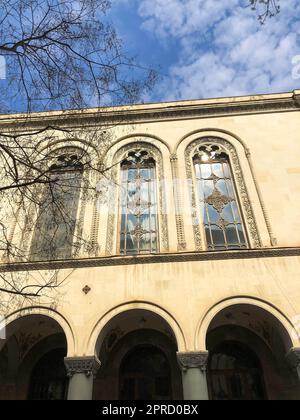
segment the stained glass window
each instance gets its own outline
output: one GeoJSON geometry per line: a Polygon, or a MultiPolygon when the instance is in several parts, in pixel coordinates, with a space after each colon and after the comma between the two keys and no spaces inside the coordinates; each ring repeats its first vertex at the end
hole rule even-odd
{"type": "Polygon", "coordinates": [[[237,197],[233,175],[228,155],[217,146],[209,145],[205,145],[199,147],[194,156],[195,173],[197,182],[197,191],[200,202],[200,210],[204,224],[207,246],[209,250],[240,249],[247,247],[247,241],[239,205],[237,197]]]}
{"type": "Polygon", "coordinates": [[[158,232],[157,209],[156,167],[155,160],[151,157],[147,151],[137,150],[128,153],[127,157],[121,164],[121,217],[120,240],[120,253],[130,255],[148,253],[154,253],[158,251],[158,232]]]}
{"type": "Polygon", "coordinates": [[[71,258],[76,221],[83,171],[83,166],[78,155],[61,154],[56,160],[49,169],[49,184],[46,184],[39,210],[31,246],[31,260],[41,260],[71,258]]]}

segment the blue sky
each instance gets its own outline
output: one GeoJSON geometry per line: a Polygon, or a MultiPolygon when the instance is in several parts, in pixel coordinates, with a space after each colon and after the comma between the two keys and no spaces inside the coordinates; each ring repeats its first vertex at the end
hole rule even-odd
{"type": "MultiPolygon", "coordinates": [[[[249,0],[111,0],[112,6],[107,17],[113,24],[123,42],[125,51],[144,67],[157,69],[160,79],[152,91],[141,98],[143,102],[152,102],[195,99],[282,92],[291,91],[300,87],[300,0],[277,0],[281,6],[281,13],[268,20],[264,26],[259,23],[256,12],[247,7],[249,0]]],[[[15,99],[10,96],[0,95],[0,110],[9,112],[24,110],[27,104],[20,95],[15,99]]],[[[8,86],[9,70],[6,81],[0,79],[0,90],[8,86]]],[[[95,106],[95,98],[89,94],[87,106],[95,106]]]]}
{"type": "Polygon", "coordinates": [[[300,79],[293,76],[293,58],[300,56],[300,0],[281,0],[281,13],[267,22],[263,26],[258,22],[256,14],[249,7],[245,7],[248,0],[112,0],[113,6],[109,17],[114,23],[130,54],[137,56],[137,61],[147,66],[153,66],[158,69],[161,79],[152,93],[144,98],[145,101],[180,100],[289,91],[300,87],[300,79]]]}

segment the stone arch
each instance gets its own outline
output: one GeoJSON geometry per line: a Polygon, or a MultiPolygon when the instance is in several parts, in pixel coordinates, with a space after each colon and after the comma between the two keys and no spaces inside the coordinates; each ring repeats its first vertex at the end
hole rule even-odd
{"type": "Polygon", "coordinates": [[[193,169],[193,154],[196,149],[203,144],[207,144],[216,145],[228,155],[233,174],[234,181],[237,189],[237,194],[241,204],[241,210],[245,223],[245,228],[248,234],[251,248],[260,248],[262,245],[261,237],[258,228],[255,215],[253,210],[252,201],[249,194],[240,160],[240,154],[234,143],[230,139],[208,134],[207,132],[203,132],[200,137],[196,133],[194,136],[186,138],[188,142],[184,150],[184,154],[187,178],[191,183],[191,187],[189,192],[191,208],[193,229],[195,244],[197,251],[203,250],[203,235],[201,232],[201,221],[199,217],[198,201],[196,196],[196,192],[195,183],[196,185],[195,175],[193,169]]]}
{"type": "Polygon", "coordinates": [[[54,137],[54,138],[43,139],[38,142],[36,148],[36,152],[39,153],[47,152],[47,154],[55,152],[57,150],[65,148],[77,148],[83,150],[86,154],[91,156],[95,154],[98,159],[100,155],[96,147],[87,140],[76,137],[71,139],[65,135],[65,138],[54,137]]]}
{"type": "MultiPolygon", "coordinates": [[[[86,141],[79,139],[55,139],[40,141],[37,145],[33,159],[37,158],[40,154],[42,158],[39,163],[40,169],[47,171],[60,155],[79,155],[78,160],[82,165],[82,170],[87,162],[93,160],[93,155],[97,162],[96,167],[99,163],[99,155],[96,149],[86,141]]],[[[82,171],[81,186],[78,197],[78,206],[76,218],[75,236],[81,237],[84,227],[84,218],[89,197],[87,187],[89,183],[96,184],[95,174],[88,167],[82,171]]],[[[28,201],[28,216],[33,222],[29,229],[24,226],[22,228],[15,222],[11,234],[12,239],[18,232],[20,236],[19,245],[25,253],[29,253],[31,244],[34,237],[34,228],[39,210],[35,202],[28,201]]],[[[20,204],[17,210],[17,215],[20,220],[25,220],[24,210],[20,204]]],[[[80,250],[79,247],[71,247],[73,255],[77,257],[80,250]]],[[[41,188],[38,194],[41,203],[45,189],[41,188]]]]}
{"type": "Polygon", "coordinates": [[[97,354],[98,350],[101,345],[101,340],[99,343],[99,338],[101,334],[104,330],[107,325],[117,316],[129,311],[138,310],[143,310],[156,315],[159,317],[167,324],[174,335],[177,343],[178,351],[182,352],[186,352],[186,340],[183,331],[178,323],[172,315],[167,311],[159,306],[152,303],[146,302],[133,302],[125,303],[113,308],[103,315],[99,321],[95,324],[89,337],[86,344],[87,354],[97,354]]]}
{"type": "Polygon", "coordinates": [[[116,143],[114,147],[108,152],[107,159],[104,166],[112,169],[109,172],[109,177],[111,181],[109,187],[110,191],[106,194],[110,197],[107,209],[108,214],[107,218],[106,249],[106,255],[114,255],[113,251],[116,246],[116,238],[115,231],[117,230],[118,198],[118,189],[120,173],[119,168],[119,164],[128,152],[135,149],[144,149],[149,152],[154,158],[156,162],[157,178],[157,188],[159,205],[158,210],[158,216],[160,229],[160,233],[159,237],[160,247],[163,252],[168,252],[169,248],[169,240],[168,221],[166,208],[167,204],[166,199],[166,192],[164,176],[166,160],[164,162],[164,155],[158,144],[153,144],[148,138],[137,138],[137,142],[131,140],[137,136],[127,138],[125,144],[116,143]]]}
{"type": "Polygon", "coordinates": [[[73,357],[77,351],[77,339],[74,332],[74,328],[64,315],[52,309],[43,307],[35,306],[37,307],[27,307],[14,312],[5,317],[3,322],[5,327],[7,327],[17,320],[28,317],[38,315],[51,319],[57,322],[57,323],[63,331],[65,335],[67,344],[68,354],[69,357],[73,357]]]}
{"type": "Polygon", "coordinates": [[[254,308],[256,307],[263,311],[274,320],[278,327],[280,335],[285,346],[286,352],[287,352],[293,347],[299,347],[300,337],[293,324],[282,312],[273,305],[257,298],[241,296],[242,297],[232,297],[224,300],[216,304],[206,312],[206,313],[199,323],[197,329],[195,337],[195,348],[203,350],[207,348],[206,341],[207,334],[214,319],[224,310],[231,307],[235,307],[242,305],[250,306],[254,308]]]}
{"type": "Polygon", "coordinates": [[[221,137],[233,144],[237,149],[239,146],[244,149],[245,153],[249,153],[249,149],[245,141],[241,139],[238,135],[227,130],[220,129],[216,128],[205,128],[201,129],[195,130],[183,136],[176,144],[174,148],[174,152],[177,153],[179,148],[184,148],[185,150],[189,143],[193,142],[199,138],[208,137],[221,137]]]}
{"type": "Polygon", "coordinates": [[[108,151],[109,153],[109,150],[115,148],[115,146],[121,144],[120,148],[121,147],[125,144],[133,141],[133,139],[137,139],[137,141],[148,141],[153,143],[153,139],[155,142],[157,147],[160,149],[159,145],[163,146],[167,149],[169,153],[171,153],[171,149],[167,142],[162,139],[161,137],[154,135],[146,133],[135,133],[133,134],[129,134],[121,137],[114,141],[111,145],[108,151]]]}

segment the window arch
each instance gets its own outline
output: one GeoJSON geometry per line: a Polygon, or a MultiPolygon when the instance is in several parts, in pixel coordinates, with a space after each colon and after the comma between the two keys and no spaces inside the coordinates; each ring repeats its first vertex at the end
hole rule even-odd
{"type": "Polygon", "coordinates": [[[111,165],[110,179],[112,180],[109,194],[108,215],[106,242],[106,254],[111,255],[115,253],[114,248],[115,239],[117,236],[117,253],[133,255],[161,252],[169,251],[169,239],[166,209],[163,160],[160,150],[147,142],[140,142],[130,143],[121,148],[113,157],[111,165]],[[126,213],[134,213],[135,209],[138,216],[144,216],[144,221],[126,217],[126,213]],[[130,232],[136,233],[135,245],[139,242],[138,246],[134,248],[130,236],[130,232]],[[129,249],[125,243],[121,243],[121,239],[128,240],[129,249]],[[140,242],[146,238],[147,245],[140,242]],[[148,199],[146,199],[146,191],[148,191],[148,199]],[[115,207],[118,202],[118,211],[115,207]],[[135,178],[135,182],[129,178],[135,178]],[[129,205],[129,212],[126,210],[129,205]],[[128,220],[131,224],[129,227],[128,220]],[[126,209],[124,218],[124,210],[126,209]]]}
{"type": "Polygon", "coordinates": [[[32,260],[42,260],[71,258],[76,221],[82,182],[84,165],[82,161],[82,151],[75,149],[66,149],[58,152],[48,160],[47,178],[49,182],[46,184],[40,200],[37,218],[32,239],[30,253],[32,260]]]}
{"type": "Polygon", "coordinates": [[[245,232],[234,180],[228,155],[217,145],[203,144],[196,148],[193,157],[193,161],[195,172],[198,197],[200,204],[200,211],[204,226],[207,248],[210,250],[215,250],[243,248],[247,248],[247,241],[245,232]]]}
{"type": "Polygon", "coordinates": [[[158,252],[158,214],[157,197],[156,174],[156,164],[155,160],[147,150],[139,149],[129,152],[121,164],[121,182],[120,211],[121,215],[120,238],[120,254],[134,254],[153,253],[158,252]]]}
{"type": "Polygon", "coordinates": [[[210,138],[206,137],[195,141],[188,146],[185,153],[185,158],[192,210],[193,227],[196,247],[199,251],[205,249],[212,250],[243,249],[253,246],[258,248],[262,245],[240,165],[239,158],[234,146],[225,140],[216,137],[210,138]]]}

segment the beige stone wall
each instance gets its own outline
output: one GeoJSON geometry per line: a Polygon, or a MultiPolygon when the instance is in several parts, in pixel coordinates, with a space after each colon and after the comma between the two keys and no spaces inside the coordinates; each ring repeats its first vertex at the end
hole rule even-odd
{"type": "MultiPolygon", "coordinates": [[[[67,337],[69,356],[80,355],[89,355],[95,352],[98,337],[107,324],[117,315],[133,309],[142,309],[157,314],[169,324],[176,337],[179,351],[205,350],[207,330],[214,318],[220,311],[233,305],[250,305],[264,310],[279,320],[292,341],[287,346],[299,347],[300,343],[295,334],[293,323],[296,316],[300,314],[300,288],[298,278],[300,263],[300,257],[275,258],[167,263],[105,267],[84,268],[73,270],[60,270],[59,280],[64,280],[63,285],[52,294],[53,300],[50,307],[46,298],[20,311],[16,306],[7,319],[8,323],[19,317],[34,314],[46,315],[57,320],[64,330],[67,337]],[[82,290],[87,284],[92,290],[86,295],[82,290]]],[[[254,332],[259,333],[260,323],[258,319],[252,326],[254,332]]]]}
{"type": "MultiPolygon", "coordinates": [[[[154,312],[166,320],[175,333],[179,351],[205,350],[206,331],[217,312],[232,305],[245,304],[260,307],[277,318],[287,332],[294,347],[300,347],[300,343],[293,329],[295,316],[300,315],[300,257],[281,257],[267,258],[219,259],[207,261],[137,264],[60,270],[59,279],[65,280],[60,289],[52,292],[51,305],[44,297],[21,311],[17,304],[7,316],[7,324],[19,316],[35,313],[41,313],[54,318],[60,323],[68,338],[68,356],[94,354],[97,338],[109,320],[119,313],[132,309],[142,309],[154,312]],[[86,295],[81,291],[87,284],[92,290],[86,295]]],[[[140,141],[156,146],[162,154],[165,181],[172,183],[171,155],[176,153],[178,160],[178,176],[182,181],[181,188],[184,232],[187,245],[185,252],[196,251],[186,179],[185,149],[194,141],[203,137],[219,137],[232,145],[236,150],[261,240],[261,248],[300,247],[300,141],[300,109],[242,113],[238,111],[219,116],[149,121],[119,125],[112,130],[112,143],[107,155],[108,164],[114,162],[114,157],[120,148],[133,142],[140,141]]],[[[117,217],[113,220],[112,229],[108,230],[107,225],[109,219],[105,205],[101,206],[97,221],[94,203],[87,203],[84,216],[84,230],[89,234],[96,224],[100,249],[98,257],[107,257],[107,242],[112,234],[112,255],[116,255],[118,246],[117,217]]],[[[169,253],[178,252],[178,236],[176,230],[175,203],[173,189],[167,189],[169,253]]],[[[250,239],[251,248],[255,248],[254,240],[250,239]]]]}

